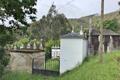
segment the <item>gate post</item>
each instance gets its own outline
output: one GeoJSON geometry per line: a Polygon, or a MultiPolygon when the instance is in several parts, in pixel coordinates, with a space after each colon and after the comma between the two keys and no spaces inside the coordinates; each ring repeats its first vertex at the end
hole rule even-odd
{"type": "Polygon", "coordinates": [[[32,60],[32,75],[34,72],[34,57],[32,60]]]}

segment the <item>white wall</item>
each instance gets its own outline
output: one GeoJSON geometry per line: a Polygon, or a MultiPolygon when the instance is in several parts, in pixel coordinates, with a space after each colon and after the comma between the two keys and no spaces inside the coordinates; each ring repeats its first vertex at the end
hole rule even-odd
{"type": "Polygon", "coordinates": [[[88,49],[87,45],[88,47],[87,40],[83,40],[83,45],[82,43],[83,47],[82,46],[83,50],[83,52],[82,53],[83,57],[82,57],[84,61],[84,58],[86,58],[88,50],[87,47],[88,49]]]}
{"type": "Polygon", "coordinates": [[[86,43],[87,45],[86,40],[80,39],[61,39],[61,46],[60,61],[60,74],[61,74],[69,70],[71,70],[82,63],[84,58],[86,57],[87,48],[86,43]]]}

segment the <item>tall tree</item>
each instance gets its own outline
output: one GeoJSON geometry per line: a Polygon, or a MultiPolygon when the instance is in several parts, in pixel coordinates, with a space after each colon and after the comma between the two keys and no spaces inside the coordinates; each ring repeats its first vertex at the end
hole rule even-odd
{"type": "MultiPolygon", "coordinates": [[[[118,3],[119,7],[120,5],[120,0],[118,3]]],[[[120,13],[120,7],[119,9],[119,15],[120,13]]]]}
{"type": "Polygon", "coordinates": [[[56,9],[56,6],[54,5],[52,5],[49,10],[47,15],[42,17],[43,18],[39,20],[39,21],[32,24],[30,28],[29,26],[28,32],[30,32],[29,35],[30,33],[33,38],[38,38],[43,37],[47,40],[50,39],[54,40],[52,39],[56,40],[54,39],[59,39],[60,35],[66,34],[67,33],[71,31],[71,25],[70,25],[68,20],[67,19],[64,14],[59,14],[56,9]]]}
{"type": "Polygon", "coordinates": [[[6,21],[9,21],[9,24],[19,26],[21,24],[27,25],[27,20],[26,19],[27,17],[31,19],[31,20],[35,20],[35,16],[34,15],[32,15],[36,13],[36,9],[33,7],[36,5],[36,1],[38,0],[0,0],[0,22],[2,22],[1,26],[2,25],[4,25],[6,21]]]}
{"type": "Polygon", "coordinates": [[[4,70],[4,67],[7,65],[8,61],[7,55],[5,54],[4,47],[6,44],[7,43],[10,41],[11,43],[12,38],[11,40],[12,32],[12,28],[8,27],[10,28],[5,27],[9,25],[5,25],[6,21],[7,23],[8,21],[10,26],[14,26],[14,25],[18,27],[21,25],[26,25],[28,24],[27,19],[28,18],[33,21],[35,20],[36,8],[35,10],[34,5],[36,5],[36,1],[38,0],[0,0],[0,80],[1,80],[1,77],[4,70]]]}
{"type": "Polygon", "coordinates": [[[103,24],[106,29],[109,29],[113,31],[118,31],[119,29],[119,24],[117,19],[114,19],[110,20],[105,20],[103,24]]]}

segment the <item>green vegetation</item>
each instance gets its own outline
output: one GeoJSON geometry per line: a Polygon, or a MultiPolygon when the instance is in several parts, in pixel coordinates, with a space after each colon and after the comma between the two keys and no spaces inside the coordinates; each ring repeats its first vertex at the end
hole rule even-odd
{"type": "Polygon", "coordinates": [[[59,77],[53,77],[45,76],[47,77],[40,75],[33,75],[25,73],[14,72],[5,74],[3,78],[3,80],[119,80],[120,78],[120,51],[115,51],[117,52],[107,53],[109,54],[104,54],[103,63],[100,63],[99,60],[99,56],[93,56],[89,58],[87,58],[83,64],[75,69],[71,71],[69,71],[63,75],[59,77]]]}
{"type": "Polygon", "coordinates": [[[0,26],[0,79],[4,71],[4,67],[6,67],[9,61],[9,58],[7,54],[5,54],[6,52],[5,53],[4,47],[7,43],[11,43],[13,40],[13,36],[11,34],[11,30],[8,30],[8,28],[3,28],[5,27],[0,26]]]}
{"type": "Polygon", "coordinates": [[[23,37],[25,38],[22,38],[19,40],[13,43],[14,46],[12,47],[14,48],[15,45],[17,48],[17,50],[18,48],[19,50],[22,45],[27,46],[27,45],[29,42],[29,38],[23,37]]]}
{"type": "MultiPolygon", "coordinates": [[[[34,75],[24,72],[18,72],[20,73],[16,72],[8,72],[8,74],[6,74],[2,80],[49,80],[47,79],[45,79],[47,78],[41,75],[34,75]]],[[[54,78],[50,77],[49,79],[52,80],[57,80],[54,78]]]]}
{"type": "Polygon", "coordinates": [[[57,12],[56,8],[57,7],[53,4],[50,8],[47,15],[42,17],[42,19],[39,19],[41,20],[35,22],[32,24],[31,25],[28,29],[27,31],[31,39],[32,38],[40,39],[43,38],[44,40],[44,41],[52,39],[53,40],[57,40],[61,37],[60,36],[69,32],[71,32],[71,26],[68,20],[65,16],[64,14],[61,14],[57,12]]]}
{"type": "Polygon", "coordinates": [[[0,47],[0,80],[1,78],[1,77],[4,72],[4,67],[6,67],[9,61],[9,57],[6,53],[5,55],[5,50],[4,49],[0,47]]]}
{"type": "MultiPolygon", "coordinates": [[[[9,47],[14,47],[15,44],[18,48],[23,44],[23,45],[27,45],[28,41],[31,45],[32,44],[34,43],[39,45],[40,44],[40,40],[43,39],[43,46],[45,50],[48,61],[46,66],[50,66],[50,64],[48,64],[52,61],[48,59],[52,56],[51,55],[51,47],[55,45],[59,45],[59,40],[60,36],[72,31],[71,30],[72,26],[74,26],[76,32],[79,32],[81,23],[87,29],[83,29],[88,31],[88,23],[89,17],[84,17],[80,19],[74,19],[68,20],[65,16],[64,14],[59,14],[56,9],[56,6],[54,5],[51,6],[47,15],[42,17],[43,18],[36,22],[35,21],[29,28],[23,27],[19,27],[22,25],[27,25],[28,23],[26,19],[26,15],[27,16],[32,20],[34,21],[35,19],[34,13],[35,15],[36,13],[36,9],[33,7],[36,5],[36,1],[38,0],[1,0],[0,3],[0,15],[2,24],[0,24],[0,79],[4,71],[4,67],[8,64],[9,58],[5,53],[4,49],[3,48],[4,46],[8,46],[13,43],[14,44],[9,47]],[[11,27],[5,27],[7,26],[3,23],[7,20],[5,19],[8,18],[10,26],[11,27]],[[13,19],[9,19],[12,15],[13,19]]],[[[119,71],[120,73],[119,65],[120,67],[119,62],[120,52],[115,52],[112,54],[104,54],[104,61],[103,63],[99,63],[99,57],[97,56],[89,58],[80,66],[73,70],[68,72],[64,75],[60,77],[47,77],[40,75],[32,75],[27,73],[17,72],[10,72],[6,73],[3,77],[3,80],[46,80],[44,79],[51,80],[76,80],[80,80],[78,79],[85,80],[115,80],[120,78],[120,76],[119,71]]],[[[113,13],[105,15],[105,21],[104,26],[108,29],[115,31],[118,29],[118,31],[120,31],[118,27],[119,27],[119,23],[120,15],[119,17],[117,12],[115,13],[113,13]]],[[[98,17],[93,17],[93,26],[95,27],[99,27],[100,23],[99,24],[100,16],[96,16],[98,17]]],[[[53,60],[54,64],[52,67],[49,67],[49,69],[52,69],[57,70],[58,68],[58,61],[54,60],[56,61],[53,60]]]]}
{"type": "Polygon", "coordinates": [[[42,42],[36,39],[34,39],[32,40],[26,37],[20,37],[22,38],[18,40],[11,44],[8,44],[4,47],[7,49],[14,49],[16,46],[16,49],[20,49],[21,46],[23,46],[23,48],[27,48],[28,43],[32,49],[35,43],[38,50],[39,48],[41,43],[42,42]]]}
{"type": "Polygon", "coordinates": [[[46,69],[49,70],[55,71],[59,71],[59,65],[60,67],[59,63],[60,65],[59,60],[60,59],[51,59],[47,61],[46,65],[46,69]],[[52,65],[51,66],[51,64],[52,64],[52,65]]]}
{"type": "Polygon", "coordinates": [[[113,20],[108,20],[104,21],[104,23],[103,24],[106,29],[109,29],[113,31],[118,31],[119,29],[119,25],[117,19],[111,19],[113,20]]]}
{"type": "MultiPolygon", "coordinates": [[[[34,7],[36,4],[37,0],[0,0],[0,78],[1,78],[3,71],[4,73],[4,68],[7,66],[8,62],[8,58],[6,56],[4,48],[7,45],[5,44],[10,44],[14,42],[18,37],[17,31],[18,33],[19,31],[19,29],[21,25],[28,25],[28,23],[26,19],[27,18],[28,18],[33,21],[35,20],[36,9],[34,7]],[[7,25],[4,24],[8,23],[7,24],[7,25]],[[15,31],[16,29],[16,33],[15,31]]],[[[19,37],[18,41],[20,39],[19,37]]],[[[20,46],[20,43],[19,44],[20,46]]]]}
{"type": "MultiPolygon", "coordinates": [[[[119,28],[120,22],[120,16],[119,11],[116,11],[111,13],[105,14],[104,19],[105,23],[104,21],[104,28],[106,28],[105,24],[106,25],[107,22],[107,27],[108,27],[110,27],[106,29],[109,29],[114,30],[115,29],[114,26],[116,27],[117,25],[117,31],[114,32],[120,32],[120,26],[119,28]]],[[[77,33],[80,29],[80,25],[83,25],[84,29],[87,30],[88,30],[89,26],[89,18],[91,17],[87,16],[84,16],[86,17],[82,17],[77,19],[69,19],[70,24],[74,26],[75,26],[75,30],[77,33]]],[[[93,16],[92,19],[92,27],[95,28],[99,29],[100,25],[100,22],[101,18],[98,14],[98,16],[93,16]]]]}
{"type": "Polygon", "coordinates": [[[74,70],[67,73],[61,77],[61,80],[80,80],[78,79],[85,80],[116,80],[120,78],[120,74],[119,71],[120,73],[120,68],[119,61],[117,61],[120,57],[120,52],[113,52],[115,53],[105,54],[104,53],[103,63],[100,63],[99,60],[99,56],[94,56],[90,58],[89,58],[79,67],[74,70]]]}
{"type": "Polygon", "coordinates": [[[6,26],[4,24],[5,21],[6,23],[6,19],[10,20],[9,21],[10,26],[16,25],[18,28],[20,24],[22,24],[27,25],[28,21],[27,23],[26,16],[32,20],[35,20],[35,16],[32,14],[36,14],[36,8],[35,10],[34,5],[36,5],[37,0],[24,0],[26,1],[22,0],[0,0],[0,13],[1,11],[0,16],[0,21],[3,22],[2,25],[6,26]],[[7,18],[11,18],[12,16],[12,19],[9,19],[7,18]]]}
{"type": "Polygon", "coordinates": [[[46,58],[49,59],[51,58],[51,50],[52,46],[59,46],[60,44],[60,40],[51,40],[51,39],[47,41],[46,40],[45,47],[46,58]]]}

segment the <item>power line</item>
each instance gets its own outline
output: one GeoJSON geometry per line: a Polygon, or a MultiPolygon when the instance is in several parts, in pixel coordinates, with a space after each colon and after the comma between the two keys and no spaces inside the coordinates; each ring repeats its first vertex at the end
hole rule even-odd
{"type": "Polygon", "coordinates": [[[59,10],[64,7],[70,4],[74,1],[76,0],[72,0],[70,1],[69,1],[61,7],[57,9],[59,10]]]}
{"type": "Polygon", "coordinates": [[[68,5],[72,3],[72,2],[76,0],[72,0],[66,3],[66,5],[68,5]]]}

